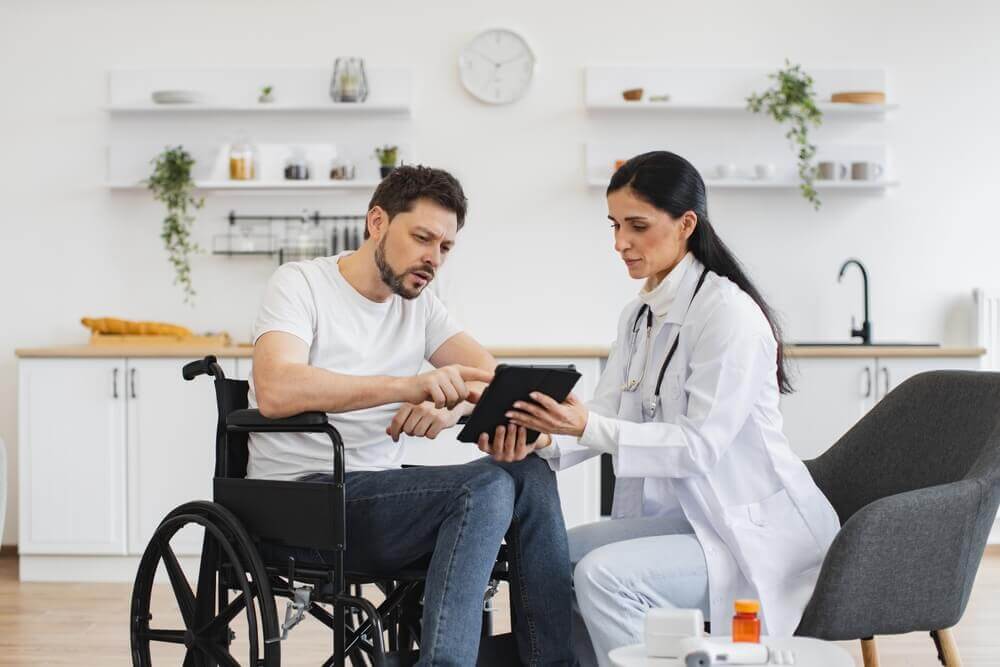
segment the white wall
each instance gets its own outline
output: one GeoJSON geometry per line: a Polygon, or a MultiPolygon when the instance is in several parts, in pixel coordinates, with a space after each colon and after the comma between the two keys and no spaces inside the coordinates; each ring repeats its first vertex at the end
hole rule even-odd
{"type": "MultiPolygon", "coordinates": [[[[199,329],[225,329],[245,340],[260,288],[274,266],[266,260],[199,257],[194,264],[197,307],[183,306],[158,239],[160,210],[144,193],[111,193],[102,186],[110,119],[104,112],[107,68],[119,65],[222,65],[331,63],[336,55],[358,54],[377,64],[413,64],[418,76],[412,134],[422,162],[451,169],[461,178],[471,201],[471,214],[448,273],[448,291],[453,308],[474,335],[489,344],[606,344],[621,304],[635,291],[612,251],[601,192],[584,188],[583,143],[595,126],[582,109],[582,69],[585,64],[780,65],[786,56],[810,66],[885,66],[900,111],[890,117],[886,132],[903,186],[884,197],[830,196],[817,214],[797,194],[713,192],[709,208],[716,226],[784,317],[789,339],[842,338],[860,301],[857,276],[837,285],[836,269],[847,256],[860,256],[871,270],[873,319],[877,338],[968,343],[972,287],[999,284],[995,259],[1000,234],[992,198],[1000,172],[1000,134],[997,127],[1000,10],[994,2],[967,0],[916,7],[910,2],[653,2],[642,0],[594,3],[511,0],[505,3],[450,2],[448,9],[429,9],[427,3],[387,0],[373,3],[288,1],[37,2],[5,0],[0,6],[0,250],[0,436],[7,441],[16,468],[16,347],[84,342],[81,315],[108,315],[179,322],[199,329]],[[541,64],[528,98],[510,107],[486,108],[462,92],[455,75],[457,50],[477,31],[496,25],[512,26],[526,34],[541,64]]],[[[364,209],[364,195],[236,198],[215,193],[199,216],[196,233],[204,245],[224,229],[223,215],[231,208],[255,212],[296,210],[302,206],[350,212],[364,209]]],[[[13,487],[4,543],[16,539],[16,506],[13,487]]]]}

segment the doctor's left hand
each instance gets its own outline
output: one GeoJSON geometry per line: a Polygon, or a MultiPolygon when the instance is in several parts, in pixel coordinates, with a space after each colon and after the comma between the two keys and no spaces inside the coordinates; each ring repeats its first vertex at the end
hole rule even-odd
{"type": "MultiPolygon", "coordinates": [[[[492,439],[488,433],[482,433],[477,441],[477,445],[480,450],[489,455],[495,460],[501,462],[511,462],[523,460],[536,449],[536,445],[527,443],[527,428],[511,425],[497,427],[492,439]]],[[[547,437],[541,435],[539,439],[547,437]]]]}
{"type": "Polygon", "coordinates": [[[581,437],[587,424],[589,410],[574,394],[570,394],[564,402],[560,403],[548,396],[539,392],[534,392],[529,395],[535,403],[519,401],[514,403],[513,410],[505,414],[513,424],[523,426],[543,433],[567,435],[581,437]]]}

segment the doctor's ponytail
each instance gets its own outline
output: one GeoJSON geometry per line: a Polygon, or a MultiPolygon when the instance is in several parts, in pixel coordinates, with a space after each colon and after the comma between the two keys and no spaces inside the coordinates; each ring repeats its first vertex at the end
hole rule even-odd
{"type": "Polygon", "coordinates": [[[740,263],[716,233],[708,218],[706,189],[702,178],[695,167],[682,157],[667,151],[653,151],[636,156],[626,162],[613,175],[607,190],[608,195],[627,186],[640,198],[677,219],[689,210],[697,215],[697,226],[688,241],[688,250],[709,270],[732,281],[759,306],[770,326],[777,343],[777,383],[781,394],[791,393],[792,389],[785,368],[781,331],[772,310],[745,273],[740,263]]]}

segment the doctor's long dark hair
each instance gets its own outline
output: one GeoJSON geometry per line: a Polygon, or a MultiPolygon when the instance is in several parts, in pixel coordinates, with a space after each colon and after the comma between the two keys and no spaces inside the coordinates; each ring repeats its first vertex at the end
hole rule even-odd
{"type": "Polygon", "coordinates": [[[751,297],[761,309],[771,328],[777,343],[777,383],[781,393],[786,394],[793,391],[785,368],[781,331],[772,310],[744,271],[740,263],[716,233],[708,218],[706,190],[703,179],[693,165],[683,158],[669,151],[655,151],[639,155],[629,160],[614,173],[607,190],[608,194],[629,186],[638,197],[677,219],[689,210],[697,215],[697,226],[688,241],[689,251],[711,271],[730,280],[751,297]]]}

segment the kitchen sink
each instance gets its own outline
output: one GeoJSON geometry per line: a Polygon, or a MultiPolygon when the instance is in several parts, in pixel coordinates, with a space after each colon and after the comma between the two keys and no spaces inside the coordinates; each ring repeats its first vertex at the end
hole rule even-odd
{"type": "Polygon", "coordinates": [[[941,347],[941,343],[913,342],[882,342],[865,344],[857,342],[787,342],[786,346],[803,347],[929,347],[936,348],[941,347]]]}

